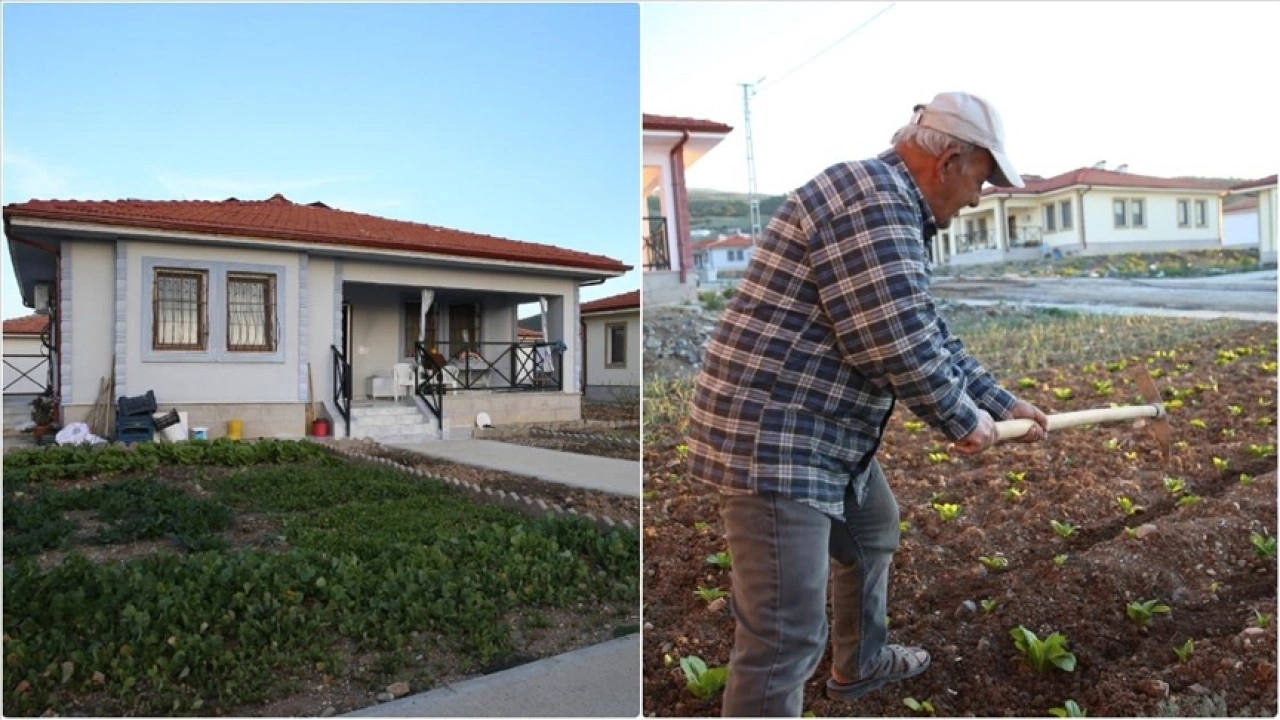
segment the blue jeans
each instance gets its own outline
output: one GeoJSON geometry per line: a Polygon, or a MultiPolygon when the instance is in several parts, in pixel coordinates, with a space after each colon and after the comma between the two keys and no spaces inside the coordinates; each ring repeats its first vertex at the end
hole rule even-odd
{"type": "Polygon", "coordinates": [[[864,503],[857,506],[851,487],[846,494],[844,524],[808,506],[773,495],[726,496],[721,508],[732,565],[731,607],[737,624],[722,708],[723,717],[797,717],[802,714],[804,684],[816,670],[830,635],[834,669],[846,680],[860,679],[887,640],[886,612],[888,572],[900,538],[898,505],[876,460],[869,466],[864,503]],[[828,579],[833,580],[833,616],[829,630],[826,612],[828,579]]]}

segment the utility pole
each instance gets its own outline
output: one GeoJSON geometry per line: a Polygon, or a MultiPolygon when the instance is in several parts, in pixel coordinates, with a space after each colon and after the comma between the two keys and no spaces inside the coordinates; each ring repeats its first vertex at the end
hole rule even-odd
{"type": "Polygon", "coordinates": [[[757,188],[750,107],[750,101],[756,92],[756,86],[763,82],[763,77],[753,83],[740,83],[743,89],[744,123],[748,180],[749,214],[750,218],[752,245],[757,243],[762,230],[757,188]]]}

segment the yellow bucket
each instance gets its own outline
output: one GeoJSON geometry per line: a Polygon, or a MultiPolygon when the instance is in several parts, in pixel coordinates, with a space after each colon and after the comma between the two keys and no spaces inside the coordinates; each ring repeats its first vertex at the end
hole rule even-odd
{"type": "Polygon", "coordinates": [[[242,435],[243,421],[238,419],[228,420],[227,427],[227,435],[229,439],[236,440],[240,440],[242,435]]]}

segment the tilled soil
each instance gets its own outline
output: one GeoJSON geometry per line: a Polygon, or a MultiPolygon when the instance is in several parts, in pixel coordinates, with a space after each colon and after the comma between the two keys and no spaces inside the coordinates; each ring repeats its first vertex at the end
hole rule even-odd
{"type": "MultiPolygon", "coordinates": [[[[805,710],[820,716],[900,716],[912,714],[902,700],[929,701],[938,716],[1042,716],[1073,698],[1090,716],[1181,715],[1276,715],[1276,621],[1260,626],[1256,613],[1276,617],[1276,559],[1255,553],[1252,536],[1276,534],[1275,326],[1264,325],[1151,360],[1166,398],[1183,390],[1183,406],[1169,409],[1174,444],[1167,466],[1146,421],[1059,430],[1042,444],[1005,444],[977,457],[945,456],[946,442],[904,409],[894,411],[879,456],[907,526],[890,579],[890,640],[928,648],[934,661],[926,673],[847,704],[826,699],[823,685],[830,672],[829,652],[805,688],[805,710]],[[1034,673],[1015,648],[1009,630],[1021,624],[1042,638],[1062,632],[1079,662],[1074,672],[1034,673]],[[1140,629],[1125,616],[1128,602],[1155,599],[1171,608],[1140,629]],[[933,503],[959,504],[960,516],[943,522],[933,503]],[[1008,569],[988,572],[978,558],[1006,557],[1008,569]],[[1054,533],[1051,519],[1079,527],[1069,538],[1054,533]],[[1195,651],[1182,663],[1173,651],[1191,638],[1195,651]],[[1117,501],[1122,496],[1141,509],[1127,516],[1117,501]],[[1218,350],[1252,348],[1229,362],[1218,350]],[[1166,478],[1184,481],[1181,493],[1166,488],[1166,478]]],[[[696,654],[713,667],[728,663],[735,624],[723,601],[707,602],[693,594],[700,587],[731,589],[730,572],[706,563],[707,556],[725,549],[716,492],[689,481],[673,429],[646,430],[644,561],[645,584],[644,713],[662,716],[710,716],[719,714],[719,694],[701,701],[688,692],[678,660],[696,654]]],[[[1136,402],[1127,374],[1094,367],[1032,373],[1035,386],[1014,390],[1049,413],[1136,402]],[[1112,379],[1115,394],[1101,397],[1092,383],[1112,379]],[[1053,391],[1071,387],[1075,398],[1061,401],[1053,391]]],[[[1020,377],[1000,378],[1012,389],[1020,377]]]]}

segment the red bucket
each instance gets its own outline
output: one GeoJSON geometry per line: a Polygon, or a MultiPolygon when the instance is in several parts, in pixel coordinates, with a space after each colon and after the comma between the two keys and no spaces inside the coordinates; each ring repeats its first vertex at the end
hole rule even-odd
{"type": "Polygon", "coordinates": [[[315,437],[329,437],[329,423],[328,419],[318,418],[312,422],[312,435],[315,437]]]}

